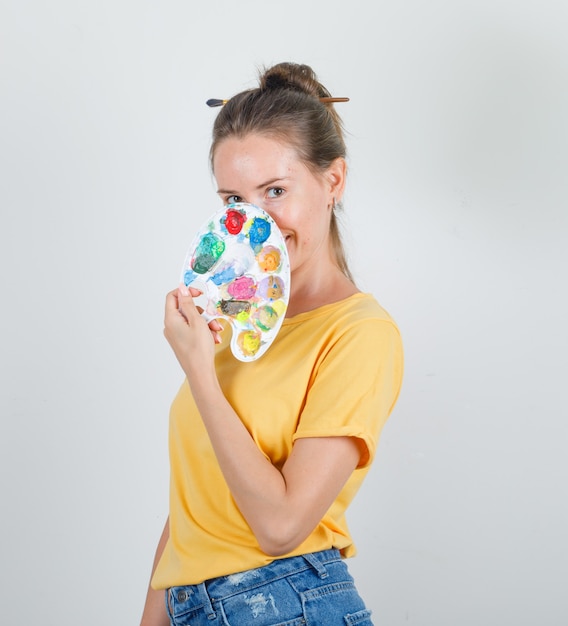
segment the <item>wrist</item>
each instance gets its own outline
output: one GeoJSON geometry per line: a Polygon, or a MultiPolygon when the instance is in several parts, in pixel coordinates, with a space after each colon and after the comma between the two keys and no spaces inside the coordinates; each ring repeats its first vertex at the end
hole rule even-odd
{"type": "Polygon", "coordinates": [[[215,369],[213,363],[211,366],[207,365],[193,363],[185,369],[186,375],[194,396],[201,395],[208,395],[212,393],[221,392],[221,390],[215,369]]]}

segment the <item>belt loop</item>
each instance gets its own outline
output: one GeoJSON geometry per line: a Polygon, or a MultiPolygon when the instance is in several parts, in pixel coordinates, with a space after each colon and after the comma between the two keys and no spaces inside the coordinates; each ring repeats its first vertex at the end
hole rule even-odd
{"type": "Polygon", "coordinates": [[[166,607],[170,619],[173,619],[173,609],[171,600],[172,594],[173,593],[171,588],[167,588],[165,593],[166,607]]]}
{"type": "Polygon", "coordinates": [[[205,583],[201,583],[197,586],[200,591],[203,598],[203,608],[206,615],[209,620],[212,620],[216,618],[216,614],[213,608],[212,604],[212,600],[210,597],[205,583]]]}
{"type": "Polygon", "coordinates": [[[326,568],[324,564],[319,561],[316,556],[312,553],[308,553],[303,555],[303,556],[313,568],[314,568],[321,579],[328,577],[328,573],[326,568]]]}

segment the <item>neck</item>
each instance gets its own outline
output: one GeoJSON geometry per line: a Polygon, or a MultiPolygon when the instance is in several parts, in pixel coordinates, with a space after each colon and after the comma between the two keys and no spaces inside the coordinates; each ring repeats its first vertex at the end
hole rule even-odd
{"type": "Polygon", "coordinates": [[[334,263],[327,271],[308,275],[300,269],[292,273],[291,280],[291,293],[286,316],[291,317],[344,299],[358,292],[358,288],[352,282],[334,263]]]}

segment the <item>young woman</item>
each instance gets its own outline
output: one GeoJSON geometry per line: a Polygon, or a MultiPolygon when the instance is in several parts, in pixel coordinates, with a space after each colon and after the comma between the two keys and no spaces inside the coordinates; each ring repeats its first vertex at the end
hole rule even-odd
{"type": "Polygon", "coordinates": [[[356,551],[343,515],[371,466],[381,428],[397,400],[402,378],[402,346],[396,324],[370,294],[361,293],[352,281],[340,240],[336,212],[343,195],[346,176],[345,147],[341,123],[327,92],[309,66],[281,63],[264,72],[258,88],[239,93],[223,105],[215,121],[210,158],[222,203],[247,202],[261,207],[274,219],[286,240],[291,270],[291,294],[284,324],[270,349],[257,361],[242,363],[229,350],[229,335],[216,320],[208,324],[194,304],[195,290],[182,287],[166,295],[165,333],[186,377],[172,406],[170,418],[171,508],[156,554],[152,578],[141,623],[145,626],[191,625],[269,626],[372,624],[343,559],[356,551]]]}

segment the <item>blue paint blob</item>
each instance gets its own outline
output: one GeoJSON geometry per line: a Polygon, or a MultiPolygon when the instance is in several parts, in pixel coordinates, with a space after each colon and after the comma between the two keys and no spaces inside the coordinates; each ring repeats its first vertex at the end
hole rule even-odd
{"type": "Polygon", "coordinates": [[[210,280],[216,285],[219,286],[230,282],[237,278],[237,274],[234,266],[228,266],[216,274],[212,276],[210,280]]]}
{"type": "Polygon", "coordinates": [[[270,235],[271,231],[271,227],[269,222],[263,218],[255,217],[253,220],[249,230],[249,237],[250,243],[253,248],[258,245],[266,241],[270,235]]]}
{"type": "Polygon", "coordinates": [[[185,286],[189,286],[197,277],[198,275],[194,272],[191,270],[187,270],[184,274],[183,283],[184,281],[185,286]]]}

